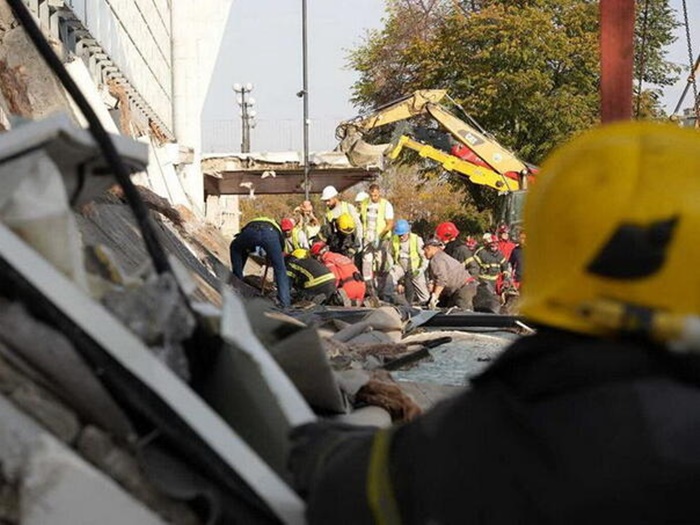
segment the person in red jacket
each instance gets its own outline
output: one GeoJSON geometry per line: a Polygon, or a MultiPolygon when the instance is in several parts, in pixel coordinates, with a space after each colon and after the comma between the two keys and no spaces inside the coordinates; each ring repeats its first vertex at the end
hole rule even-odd
{"type": "Polygon", "coordinates": [[[508,225],[503,224],[498,227],[497,233],[498,243],[498,248],[507,261],[509,259],[512,252],[516,245],[515,243],[510,240],[510,231],[508,225]]]}
{"type": "Polygon", "coordinates": [[[325,242],[321,241],[317,241],[312,246],[310,252],[313,257],[319,260],[329,268],[333,272],[336,277],[336,285],[340,291],[341,289],[349,300],[356,304],[360,304],[364,298],[366,291],[366,285],[358,268],[351,259],[339,253],[331,252],[325,242]]]}

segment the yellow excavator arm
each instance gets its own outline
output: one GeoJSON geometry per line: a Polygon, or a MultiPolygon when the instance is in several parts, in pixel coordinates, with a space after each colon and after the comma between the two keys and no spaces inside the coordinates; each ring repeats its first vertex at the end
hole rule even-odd
{"type": "Polygon", "coordinates": [[[415,151],[423,158],[429,158],[441,164],[444,169],[451,172],[456,172],[467,177],[472,183],[489,186],[499,191],[516,191],[521,189],[518,181],[514,180],[485,167],[476,165],[428,145],[423,144],[405,136],[401,136],[394,147],[388,152],[387,157],[392,160],[397,159],[403,148],[407,147],[415,151]]]}
{"type": "Polygon", "coordinates": [[[507,172],[525,175],[529,171],[526,164],[521,161],[511,152],[502,146],[491,136],[458,118],[438,103],[447,96],[446,90],[418,90],[412,94],[388,104],[367,115],[362,115],[341,123],[335,132],[340,142],[340,150],[346,154],[352,163],[357,165],[380,164],[382,158],[396,159],[404,147],[415,150],[422,156],[439,162],[446,170],[460,173],[476,184],[484,184],[500,191],[512,191],[521,189],[520,183],[512,178],[504,177],[507,172]],[[428,115],[433,119],[458,142],[466,146],[488,166],[480,166],[461,158],[428,145],[420,143],[409,137],[403,136],[394,144],[369,144],[363,140],[364,134],[373,129],[420,115],[428,115]]]}
{"type": "Polygon", "coordinates": [[[425,109],[428,104],[436,104],[447,95],[446,90],[419,90],[410,95],[399,99],[379,108],[369,115],[362,115],[341,123],[338,127],[337,133],[340,138],[344,137],[346,130],[353,129],[364,132],[392,123],[407,119],[425,113],[425,109]]]}

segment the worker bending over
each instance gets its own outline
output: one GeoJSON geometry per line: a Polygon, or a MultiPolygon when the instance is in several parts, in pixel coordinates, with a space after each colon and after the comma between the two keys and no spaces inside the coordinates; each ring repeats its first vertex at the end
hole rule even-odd
{"type": "Polygon", "coordinates": [[[318,304],[325,304],[333,297],[337,290],[335,275],[324,264],[309,256],[309,251],[304,249],[297,249],[285,257],[285,262],[287,269],[287,273],[292,285],[292,290],[297,300],[313,301],[318,304]]]}
{"type": "Polygon", "coordinates": [[[268,262],[273,267],[278,299],[282,307],[289,307],[291,303],[290,286],[286,271],[283,254],[285,246],[285,237],[280,226],[275,220],[267,217],[258,217],[245,225],[230,244],[230,255],[233,273],[238,279],[243,279],[243,270],[249,255],[259,248],[264,251],[268,262]]]}
{"type": "Polygon", "coordinates": [[[476,282],[466,269],[464,265],[444,252],[444,244],[438,238],[431,238],[424,244],[424,255],[429,260],[428,271],[428,287],[430,295],[427,307],[433,309],[440,307],[455,307],[468,311],[473,310],[473,299],[476,293],[476,282]]]}

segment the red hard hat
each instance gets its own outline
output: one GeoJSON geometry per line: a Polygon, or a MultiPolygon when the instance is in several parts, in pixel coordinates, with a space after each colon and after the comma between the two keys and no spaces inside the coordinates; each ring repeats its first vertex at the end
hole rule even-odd
{"type": "Polygon", "coordinates": [[[320,254],[323,249],[326,248],[326,243],[323,241],[318,241],[314,242],[310,249],[310,252],[312,256],[316,256],[316,255],[320,254]]]}
{"type": "Polygon", "coordinates": [[[294,223],[293,219],[289,218],[283,218],[280,223],[280,228],[281,226],[282,231],[291,231],[294,227],[294,223]]]}
{"type": "Polygon", "coordinates": [[[453,222],[443,222],[436,227],[435,234],[442,242],[448,242],[454,239],[459,235],[459,231],[453,222]]]}

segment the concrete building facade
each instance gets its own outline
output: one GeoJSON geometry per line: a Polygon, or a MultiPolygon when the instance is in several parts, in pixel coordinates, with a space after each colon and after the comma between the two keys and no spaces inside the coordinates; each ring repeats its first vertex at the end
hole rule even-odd
{"type": "Polygon", "coordinates": [[[135,181],[147,186],[176,205],[186,205],[201,216],[205,214],[203,179],[199,165],[201,157],[201,113],[231,5],[231,0],[24,0],[36,16],[44,32],[52,37],[54,45],[64,53],[64,60],[83,91],[105,117],[103,121],[108,128],[150,143],[152,156],[148,172],[135,181]]]}

